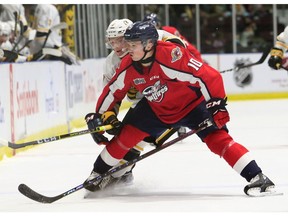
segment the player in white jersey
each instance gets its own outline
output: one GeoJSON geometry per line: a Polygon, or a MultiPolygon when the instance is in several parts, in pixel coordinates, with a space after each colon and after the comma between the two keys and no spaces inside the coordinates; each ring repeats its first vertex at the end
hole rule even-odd
{"type": "Polygon", "coordinates": [[[270,53],[270,57],[268,61],[268,65],[272,68],[276,70],[283,68],[287,70],[288,70],[288,60],[287,56],[285,59],[284,54],[288,48],[288,27],[287,25],[283,32],[278,35],[274,46],[271,50],[270,53]]]}
{"type": "Polygon", "coordinates": [[[50,4],[38,4],[35,9],[35,14],[34,12],[35,20],[32,27],[37,30],[35,41],[31,49],[31,52],[34,53],[40,50],[44,43],[44,47],[48,47],[52,48],[57,47],[61,47],[62,45],[62,38],[60,29],[54,30],[49,33],[50,28],[60,23],[60,17],[59,13],[57,9],[54,5],[50,4]],[[47,42],[46,40],[47,37],[47,42]]]}
{"type": "MultiPolygon", "coordinates": [[[[11,29],[13,36],[13,40],[9,42],[11,42],[13,51],[16,51],[23,47],[27,40],[33,40],[35,37],[36,31],[30,28],[27,22],[25,15],[25,9],[23,5],[21,4],[2,4],[4,5],[0,5],[1,9],[0,17],[0,21],[9,23],[11,29]],[[15,24],[16,21],[16,26],[15,24]],[[15,35],[15,40],[14,38],[15,35]]],[[[23,53],[22,51],[21,54],[27,54],[28,56],[29,52],[28,51],[23,49],[23,53]]]]}

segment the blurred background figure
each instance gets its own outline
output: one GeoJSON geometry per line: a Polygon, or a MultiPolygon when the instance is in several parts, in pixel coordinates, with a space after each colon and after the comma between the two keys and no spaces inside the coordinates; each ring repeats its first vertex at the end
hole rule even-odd
{"type": "Polygon", "coordinates": [[[31,45],[30,49],[32,54],[33,53],[37,52],[43,47],[55,48],[63,46],[62,45],[62,39],[61,30],[59,29],[53,30],[50,32],[51,27],[52,27],[60,23],[60,17],[59,13],[57,9],[54,5],[50,4],[38,4],[35,9],[34,17],[34,21],[32,27],[33,29],[37,30],[35,39],[31,45]]]}
{"type": "Polygon", "coordinates": [[[10,27],[10,33],[9,40],[13,47],[8,50],[14,51],[18,52],[17,51],[21,49],[22,53],[20,54],[29,54],[29,50],[28,49],[24,49],[25,45],[28,40],[33,40],[35,37],[36,31],[30,28],[26,19],[25,14],[25,9],[23,5],[21,4],[4,4],[0,5],[0,21],[7,23],[10,27]]]}

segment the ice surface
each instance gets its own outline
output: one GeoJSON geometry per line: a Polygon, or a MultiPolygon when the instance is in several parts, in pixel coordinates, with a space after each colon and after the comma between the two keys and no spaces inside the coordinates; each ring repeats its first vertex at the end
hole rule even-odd
{"type": "MultiPolygon", "coordinates": [[[[134,170],[134,185],[96,194],[92,198],[84,199],[85,189],[81,190],[51,204],[41,204],[29,199],[18,192],[17,188],[20,183],[24,183],[40,193],[49,196],[54,196],[62,193],[80,184],[88,177],[97,156],[103,148],[94,143],[90,135],[84,135],[41,145],[0,162],[0,179],[1,183],[0,196],[0,214],[7,215],[11,213],[19,215],[44,214],[62,215],[67,212],[71,214],[105,215],[109,214],[126,215],[145,215],[149,214],[174,215],[184,214],[191,215],[228,215],[235,214],[240,215],[255,214],[264,215],[279,214],[288,215],[288,100],[269,100],[229,102],[228,107],[232,119],[228,125],[231,134],[234,139],[248,148],[266,175],[277,185],[278,191],[283,192],[284,196],[275,196],[256,198],[247,197],[242,190],[247,182],[241,177],[222,159],[210,152],[195,134],[138,163],[134,170]]],[[[148,144],[145,152],[152,149],[148,144]]]]}

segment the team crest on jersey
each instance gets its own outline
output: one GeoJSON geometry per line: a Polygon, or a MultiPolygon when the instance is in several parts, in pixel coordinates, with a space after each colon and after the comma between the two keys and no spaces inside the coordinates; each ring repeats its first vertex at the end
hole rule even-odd
{"type": "Polygon", "coordinates": [[[148,100],[152,102],[158,102],[158,103],[162,101],[164,97],[165,92],[169,91],[167,85],[161,85],[160,81],[158,80],[153,86],[149,86],[143,90],[142,94],[148,99],[146,100],[148,100]]]}
{"type": "Polygon", "coordinates": [[[146,83],[145,79],[143,78],[137,78],[133,80],[134,84],[137,85],[146,83]]]}
{"type": "Polygon", "coordinates": [[[173,63],[180,59],[181,59],[182,55],[183,55],[180,48],[178,47],[177,47],[173,49],[171,53],[171,57],[172,57],[171,63],[173,63]]]}

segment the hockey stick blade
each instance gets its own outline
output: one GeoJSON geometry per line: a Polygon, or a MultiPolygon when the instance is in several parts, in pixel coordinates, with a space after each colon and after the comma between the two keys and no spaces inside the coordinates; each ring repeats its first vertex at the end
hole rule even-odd
{"type": "Polygon", "coordinates": [[[270,48],[268,45],[263,52],[261,58],[256,62],[250,64],[244,65],[240,65],[236,67],[229,69],[221,71],[219,72],[222,73],[228,72],[236,70],[237,72],[240,68],[241,69],[249,67],[256,65],[262,64],[265,60],[269,54],[270,52],[270,48]]]}
{"type": "Polygon", "coordinates": [[[89,129],[70,133],[60,135],[56,136],[49,137],[37,140],[27,142],[19,144],[8,141],[1,139],[0,140],[0,144],[5,145],[13,149],[17,149],[22,148],[29,146],[42,144],[59,140],[63,139],[77,136],[91,133],[95,133],[105,131],[111,129],[112,129],[112,125],[105,125],[97,127],[94,131],[87,130],[89,129]]]}
{"type": "MultiPolygon", "coordinates": [[[[90,185],[97,181],[98,181],[114,173],[119,171],[140,161],[166,148],[194,134],[199,132],[212,125],[212,124],[207,118],[207,120],[200,124],[198,129],[194,130],[192,130],[176,138],[163,144],[156,148],[140,156],[121,165],[111,169],[107,172],[94,178],[87,182],[87,185],[90,185]]],[[[84,188],[84,183],[83,183],[63,193],[53,197],[49,197],[36,192],[26,185],[21,183],[18,187],[19,192],[25,196],[35,201],[42,203],[52,203],[75,192],[84,188]]]]}
{"type": "Polygon", "coordinates": [[[36,192],[26,185],[24,184],[20,184],[18,187],[19,192],[26,196],[27,197],[35,201],[43,203],[51,203],[61,198],[63,197],[61,195],[53,197],[48,197],[40,194],[36,192]]]}

